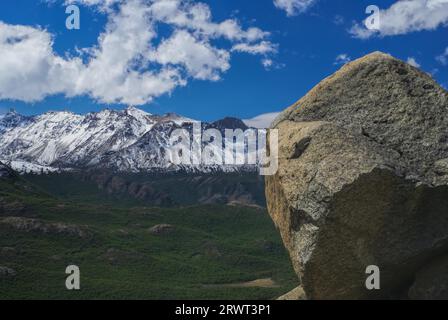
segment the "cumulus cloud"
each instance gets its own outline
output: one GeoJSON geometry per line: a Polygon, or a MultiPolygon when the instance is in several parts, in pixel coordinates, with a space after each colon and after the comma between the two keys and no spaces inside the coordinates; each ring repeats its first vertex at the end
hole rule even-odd
{"type": "Polygon", "coordinates": [[[51,35],[44,30],[30,27],[8,25],[0,21],[0,99],[14,99],[26,101],[40,100],[47,95],[65,91],[70,95],[76,90],[72,84],[71,79],[78,78],[83,67],[81,60],[76,58],[70,60],[66,60],[56,55],[53,51],[53,39],[51,35]]]}
{"type": "Polygon", "coordinates": [[[407,62],[409,64],[417,68],[420,68],[421,66],[416,60],[414,57],[408,57],[407,62]]]}
{"type": "Polygon", "coordinates": [[[448,47],[447,47],[444,52],[440,55],[436,57],[436,60],[440,63],[445,66],[448,65],[448,47]]]}
{"type": "Polygon", "coordinates": [[[190,76],[197,79],[206,80],[219,80],[221,73],[227,71],[230,67],[229,61],[230,57],[229,53],[225,50],[216,48],[206,41],[199,40],[185,30],[178,30],[168,39],[164,40],[161,44],[155,51],[151,53],[150,61],[155,61],[165,66],[172,64],[183,66],[190,76]]]}
{"type": "Polygon", "coordinates": [[[340,54],[335,58],[334,65],[340,65],[345,64],[351,61],[351,57],[348,54],[344,53],[342,54],[340,54]]]}
{"type": "Polygon", "coordinates": [[[287,15],[289,16],[293,16],[304,12],[310,7],[315,4],[317,0],[274,0],[274,5],[278,8],[283,10],[286,11],[287,15]]]}
{"type": "Polygon", "coordinates": [[[355,37],[365,39],[375,36],[390,36],[406,34],[412,32],[427,30],[434,30],[441,26],[446,26],[448,23],[448,0],[402,0],[396,2],[387,9],[380,11],[380,21],[379,30],[370,30],[365,27],[363,23],[355,23],[349,31],[355,37]]]}
{"type": "Polygon", "coordinates": [[[230,67],[231,54],[239,52],[260,55],[263,60],[276,52],[276,46],[268,40],[269,33],[255,27],[244,29],[237,20],[229,19],[214,23],[209,6],[205,4],[183,0],[68,0],[64,3],[91,6],[106,13],[108,21],[95,46],[79,50],[77,56],[58,55],[53,49],[54,36],[43,28],[0,23],[0,98],[31,102],[41,100],[50,95],[63,94],[69,97],[87,95],[103,103],[117,103],[139,105],[151,102],[154,98],[172,91],[177,87],[186,85],[190,79],[217,81],[230,67]],[[174,31],[162,40],[156,29],[161,24],[168,25],[174,31]]]}
{"type": "Polygon", "coordinates": [[[280,113],[278,112],[274,112],[272,113],[268,113],[259,115],[251,119],[242,120],[246,125],[253,128],[264,129],[269,128],[275,119],[280,113]]]}

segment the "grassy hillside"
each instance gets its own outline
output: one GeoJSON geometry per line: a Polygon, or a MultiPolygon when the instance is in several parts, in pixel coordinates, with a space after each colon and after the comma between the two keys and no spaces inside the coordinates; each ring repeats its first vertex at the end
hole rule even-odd
{"type": "Polygon", "coordinates": [[[110,202],[69,200],[50,195],[39,187],[34,187],[19,178],[14,181],[0,179],[0,267],[6,267],[15,271],[16,275],[0,275],[0,299],[44,298],[55,299],[131,299],[271,299],[289,291],[296,280],[288,258],[277,232],[264,209],[219,205],[208,205],[167,208],[121,206],[110,202]],[[81,291],[69,291],[65,289],[65,268],[72,263],[81,268],[81,291]],[[275,283],[267,287],[251,287],[240,283],[270,277],[275,283]],[[156,234],[149,229],[159,224],[168,224],[173,227],[169,231],[156,234]]]}

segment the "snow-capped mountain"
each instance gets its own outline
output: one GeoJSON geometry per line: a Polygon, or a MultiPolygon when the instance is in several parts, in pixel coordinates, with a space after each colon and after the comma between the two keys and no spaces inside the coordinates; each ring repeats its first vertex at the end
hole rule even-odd
{"type": "MultiPolygon", "coordinates": [[[[82,168],[105,168],[128,172],[171,170],[187,169],[174,166],[166,160],[164,152],[169,143],[170,134],[173,130],[181,128],[189,128],[197,121],[174,114],[167,114],[163,116],[152,115],[134,107],[130,107],[122,111],[108,110],[84,115],[80,115],[69,112],[50,112],[34,117],[25,117],[15,112],[11,112],[0,117],[0,160],[22,172],[51,172],[58,169],[67,170],[82,168]]],[[[244,128],[244,124],[237,119],[226,118],[225,122],[219,121],[213,124],[202,124],[208,128],[213,127],[221,131],[224,124],[244,128]]],[[[208,168],[198,166],[192,170],[206,171],[215,170],[234,171],[238,168],[208,168]]]]}
{"type": "Polygon", "coordinates": [[[6,114],[2,115],[0,115],[0,134],[1,134],[8,129],[16,127],[20,125],[24,125],[27,124],[30,119],[29,117],[24,116],[17,113],[13,110],[12,110],[6,114]]]}

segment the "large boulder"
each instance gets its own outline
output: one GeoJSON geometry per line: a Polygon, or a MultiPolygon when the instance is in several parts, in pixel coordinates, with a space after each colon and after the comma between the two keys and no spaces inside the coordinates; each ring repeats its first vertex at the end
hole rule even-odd
{"type": "Polygon", "coordinates": [[[409,291],[409,298],[413,299],[436,300],[448,300],[448,257],[446,256],[429,263],[417,273],[413,284],[409,291]]]}
{"type": "Polygon", "coordinates": [[[307,299],[359,299],[407,297],[417,273],[432,260],[448,253],[448,93],[428,75],[403,62],[383,53],[374,53],[346,65],[332,76],[324,80],[295,104],[283,112],[272,125],[279,130],[279,170],[274,176],[266,177],[266,193],[269,212],[280,231],[307,299]],[[381,290],[367,290],[365,284],[367,276],[366,268],[371,265],[379,266],[381,273],[381,290]]]}

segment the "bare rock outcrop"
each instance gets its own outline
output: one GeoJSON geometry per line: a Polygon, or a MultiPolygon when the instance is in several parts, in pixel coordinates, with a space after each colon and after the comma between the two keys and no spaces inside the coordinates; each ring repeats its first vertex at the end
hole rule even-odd
{"type": "Polygon", "coordinates": [[[4,218],[0,218],[0,225],[4,225],[14,229],[18,231],[27,232],[35,232],[44,234],[57,235],[61,235],[82,238],[88,238],[92,236],[92,233],[89,231],[87,226],[81,226],[69,224],[58,222],[46,222],[42,220],[38,219],[34,219],[21,217],[6,217],[4,218]]]}
{"type": "Polygon", "coordinates": [[[17,273],[14,269],[12,269],[4,266],[0,266],[0,279],[3,278],[9,278],[14,277],[18,274],[17,273]]]}
{"type": "Polygon", "coordinates": [[[403,62],[383,53],[373,53],[346,65],[336,73],[320,83],[305,96],[279,116],[273,125],[279,132],[279,169],[276,175],[266,178],[266,193],[269,212],[280,231],[305,294],[308,299],[330,299],[423,298],[417,289],[411,290],[417,274],[435,259],[448,254],[448,93],[428,75],[403,62]],[[366,269],[370,265],[379,266],[381,273],[381,290],[368,290],[365,285],[366,269]]]}
{"type": "Polygon", "coordinates": [[[4,179],[8,179],[16,177],[17,175],[11,168],[4,164],[5,163],[0,162],[0,178],[4,179]]]}
{"type": "Polygon", "coordinates": [[[150,234],[155,235],[164,235],[172,233],[175,229],[175,227],[169,224],[160,224],[154,226],[149,229],[150,234]]]}

